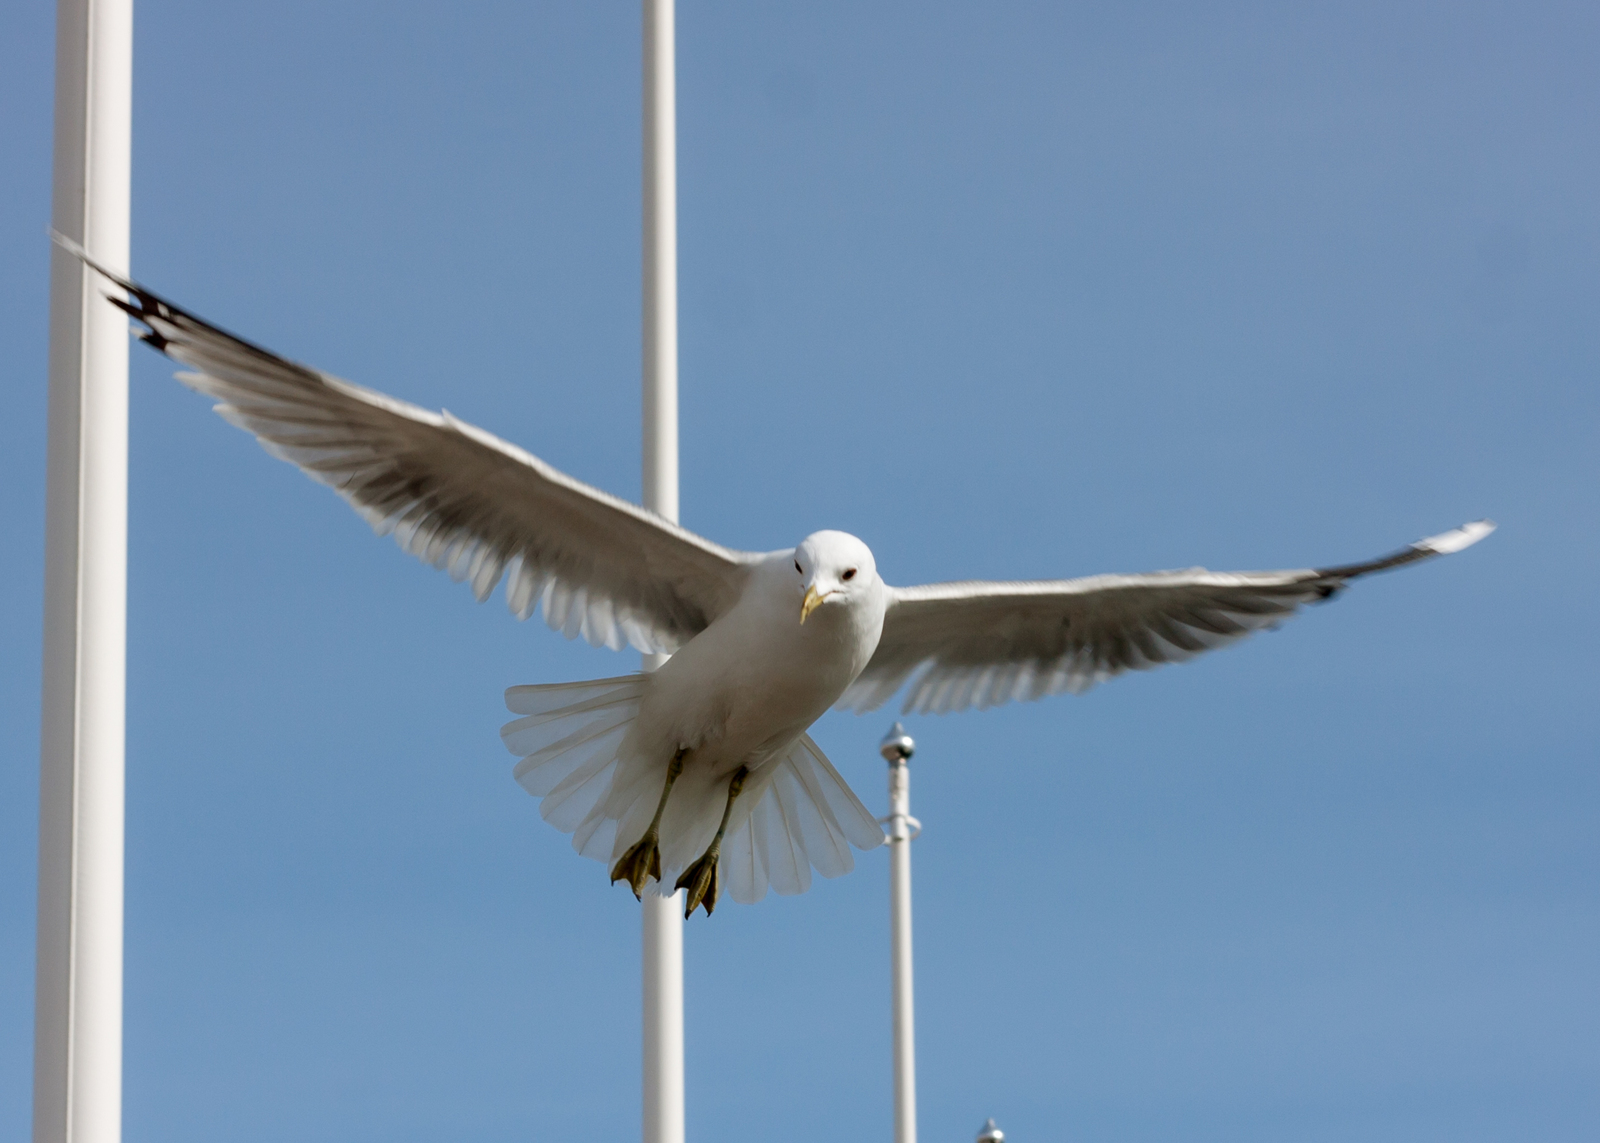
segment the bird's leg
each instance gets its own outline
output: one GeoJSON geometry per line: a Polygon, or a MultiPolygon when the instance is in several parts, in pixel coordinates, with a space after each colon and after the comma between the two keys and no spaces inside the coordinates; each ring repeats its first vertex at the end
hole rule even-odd
{"type": "Polygon", "coordinates": [[[675,754],[668,768],[665,782],[657,808],[649,826],[638,842],[625,852],[611,870],[611,882],[627,880],[637,899],[642,899],[642,891],[648,878],[660,879],[659,828],[672,786],[682,771],[687,748],[680,748],[675,754]]]}
{"type": "Polygon", "coordinates": [[[675,888],[687,890],[686,898],[685,919],[691,915],[697,906],[703,905],[707,916],[711,915],[720,894],[718,875],[720,848],[735,800],[739,795],[748,776],[748,767],[741,766],[731,777],[726,806],[716,833],[710,845],[703,855],[686,869],[677,881],[675,888]]]}

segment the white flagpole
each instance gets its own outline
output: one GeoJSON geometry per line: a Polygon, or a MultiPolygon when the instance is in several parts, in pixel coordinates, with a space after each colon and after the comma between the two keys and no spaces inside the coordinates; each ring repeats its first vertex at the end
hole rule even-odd
{"type": "Polygon", "coordinates": [[[892,996],[894,1096],[894,1143],[916,1143],[916,1113],[912,945],[910,844],[922,827],[910,814],[908,763],[914,752],[914,742],[898,721],[880,744],[880,752],[889,765],[888,782],[890,813],[885,819],[890,850],[892,996]]]}
{"type": "MultiPolygon", "coordinates": [[[[121,1124],[122,989],[128,353],[127,320],[101,296],[107,285],[75,256],[51,247],[46,568],[41,728],[41,770],[33,1140],[37,1143],[118,1143],[121,1124]]],[[[110,268],[125,271],[129,262],[132,0],[58,0],[52,225],[110,268]]]]}
{"type": "MultiPolygon", "coordinates": [[[[674,0],[643,0],[643,504],[673,522],[678,520],[677,307],[674,0]]],[[[642,1136],[645,1143],[683,1143],[685,1133],[681,893],[665,897],[647,892],[642,901],[643,1065],[642,1136]]],[[[646,655],[645,670],[656,669],[664,658],[646,655]]]]}

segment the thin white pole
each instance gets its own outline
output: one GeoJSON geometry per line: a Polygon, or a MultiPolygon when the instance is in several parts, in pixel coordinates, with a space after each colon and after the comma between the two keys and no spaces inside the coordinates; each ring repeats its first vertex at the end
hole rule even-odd
{"type": "Polygon", "coordinates": [[[678,340],[677,283],[674,0],[643,0],[643,486],[645,506],[676,523],[679,514],[678,465],[678,340]]]}
{"type": "MultiPolygon", "coordinates": [[[[678,520],[677,305],[674,0],[643,0],[643,322],[642,415],[643,504],[673,522],[678,520]]],[[[665,897],[647,892],[642,901],[642,1137],[645,1143],[683,1143],[685,1131],[681,893],[665,897]]],[[[645,656],[645,670],[653,670],[664,660],[659,656],[645,656]]]]}
{"type": "Polygon", "coordinates": [[[682,893],[665,898],[647,891],[643,899],[643,1076],[642,1137],[646,1143],[683,1143],[685,1132],[683,1018],[682,893]]]}
{"type": "MultiPolygon", "coordinates": [[[[120,1139],[121,1103],[128,348],[126,319],[100,296],[106,283],[65,250],[51,247],[46,567],[41,727],[41,770],[33,1140],[37,1143],[116,1143],[120,1139]]],[[[58,0],[52,225],[111,269],[125,271],[129,260],[132,0],[58,0]]]]}
{"type": "Polygon", "coordinates": [[[916,1113],[911,892],[911,842],[920,830],[920,823],[910,815],[908,763],[915,745],[898,722],[879,747],[889,765],[888,782],[890,813],[886,819],[890,857],[892,994],[894,1095],[894,1143],[916,1143],[916,1113]]]}

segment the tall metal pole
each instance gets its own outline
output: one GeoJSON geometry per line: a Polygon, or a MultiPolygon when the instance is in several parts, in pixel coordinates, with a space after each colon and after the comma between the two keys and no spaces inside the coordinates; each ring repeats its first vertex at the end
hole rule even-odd
{"type": "MultiPolygon", "coordinates": [[[[100,296],[106,284],[66,250],[51,248],[46,550],[41,730],[41,768],[33,1138],[36,1143],[116,1143],[120,1139],[121,1101],[128,350],[126,319],[100,296]]],[[[129,260],[132,0],[58,0],[52,225],[110,268],[125,271],[129,260]]]]}
{"type": "MultiPolygon", "coordinates": [[[[677,305],[674,0],[643,0],[643,505],[674,522],[678,519],[677,305]]],[[[645,1143],[683,1143],[685,1133],[681,893],[663,897],[648,892],[642,900],[643,1020],[643,1077],[642,1136],[645,1143]]],[[[665,659],[646,655],[645,670],[654,670],[665,659]]]]}
{"type": "Polygon", "coordinates": [[[914,752],[914,742],[898,721],[880,745],[880,752],[889,765],[888,782],[890,813],[885,819],[890,851],[892,992],[893,996],[894,1108],[894,1143],[916,1143],[916,1113],[911,896],[911,843],[922,827],[910,814],[908,763],[914,752]]]}

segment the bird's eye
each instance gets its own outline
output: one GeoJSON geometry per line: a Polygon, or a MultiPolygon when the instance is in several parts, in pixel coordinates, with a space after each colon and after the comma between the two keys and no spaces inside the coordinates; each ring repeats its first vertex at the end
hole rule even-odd
{"type": "Polygon", "coordinates": [[[804,574],[802,569],[798,561],[795,561],[795,566],[797,573],[804,574]]]}
{"type": "Polygon", "coordinates": [[[848,581],[854,578],[857,573],[857,569],[851,568],[845,571],[842,576],[843,580],[848,581]]]}

